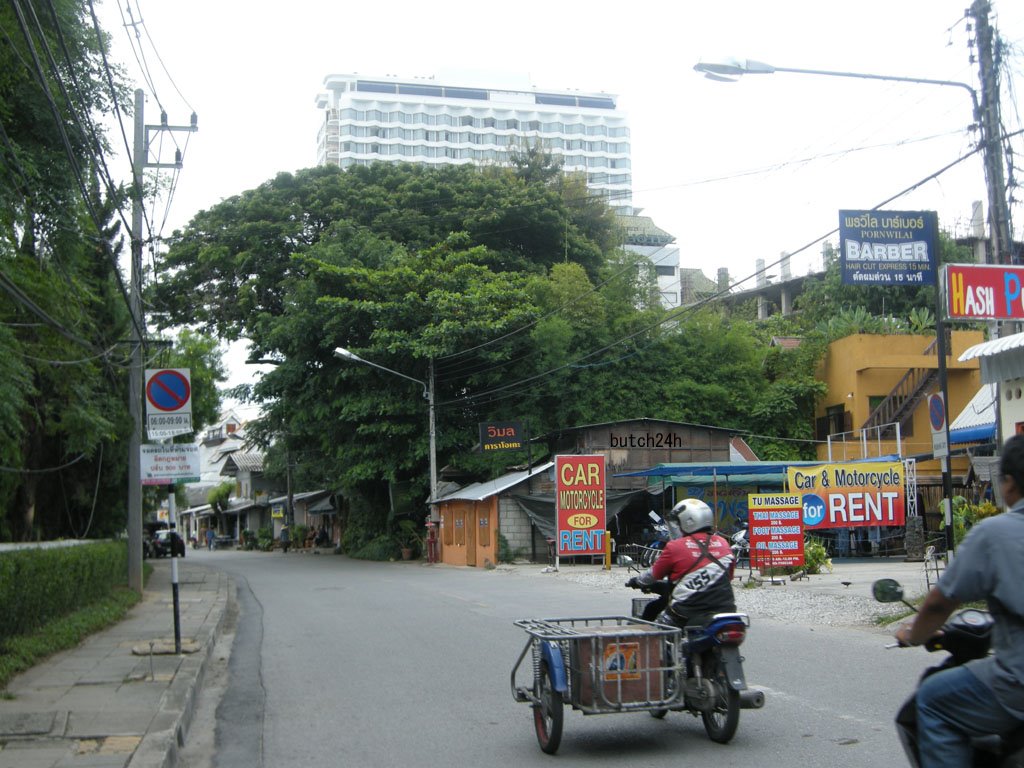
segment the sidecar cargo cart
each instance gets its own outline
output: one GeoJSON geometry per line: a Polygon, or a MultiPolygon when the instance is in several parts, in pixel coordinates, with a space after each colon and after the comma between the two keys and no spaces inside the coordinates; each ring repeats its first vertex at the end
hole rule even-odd
{"type": "Polygon", "coordinates": [[[545,752],[554,753],[560,744],[564,703],[586,714],[665,710],[678,704],[681,698],[680,669],[672,660],[680,659],[681,629],[623,616],[604,616],[581,618],[524,619],[514,622],[530,636],[510,675],[513,700],[532,704],[538,741],[545,752]],[[517,686],[516,675],[528,652],[531,656],[533,678],[530,686],[517,686]]]}

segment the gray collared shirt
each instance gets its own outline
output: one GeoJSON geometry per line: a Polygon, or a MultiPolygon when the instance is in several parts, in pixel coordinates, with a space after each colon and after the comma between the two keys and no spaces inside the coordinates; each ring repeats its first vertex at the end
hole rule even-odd
{"type": "Polygon", "coordinates": [[[1018,717],[1024,718],[1024,498],[1006,512],[981,521],[970,530],[938,583],[938,588],[948,598],[962,602],[985,600],[995,620],[992,641],[993,655],[967,664],[977,677],[992,688],[999,702],[1018,717]]]}

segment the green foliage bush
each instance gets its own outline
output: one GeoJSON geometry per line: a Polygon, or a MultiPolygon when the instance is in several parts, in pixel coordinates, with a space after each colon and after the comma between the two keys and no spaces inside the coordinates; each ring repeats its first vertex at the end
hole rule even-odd
{"type": "Polygon", "coordinates": [[[259,528],[256,534],[256,545],[259,550],[264,551],[271,551],[273,547],[273,535],[272,528],[265,526],[259,528]]]}
{"type": "MultiPolygon", "coordinates": [[[[47,657],[59,651],[76,646],[86,637],[121,620],[130,608],[140,600],[137,593],[126,588],[116,588],[109,596],[70,614],[50,622],[29,634],[9,638],[0,643],[0,691],[4,688],[13,676],[34,666],[47,657]]],[[[152,572],[152,566],[145,564],[144,573],[152,572]]]]}
{"type": "Polygon", "coordinates": [[[0,638],[0,645],[11,637],[27,634],[49,622],[109,596],[114,589],[127,583],[127,541],[94,543],[56,548],[19,550],[0,554],[0,638]]]}
{"type": "Polygon", "coordinates": [[[383,561],[396,560],[400,555],[400,543],[392,534],[382,534],[375,537],[357,549],[348,551],[349,556],[356,559],[383,561]]]}
{"type": "Polygon", "coordinates": [[[511,563],[514,558],[514,554],[504,534],[498,533],[498,549],[497,558],[499,563],[511,563]]]}
{"type": "MultiPolygon", "coordinates": [[[[990,501],[986,501],[976,504],[969,503],[963,496],[954,496],[952,502],[952,510],[955,546],[959,546],[962,541],[972,526],[981,520],[1000,513],[1000,509],[990,501]]],[[[945,530],[945,521],[940,522],[940,530],[945,530]]]]}

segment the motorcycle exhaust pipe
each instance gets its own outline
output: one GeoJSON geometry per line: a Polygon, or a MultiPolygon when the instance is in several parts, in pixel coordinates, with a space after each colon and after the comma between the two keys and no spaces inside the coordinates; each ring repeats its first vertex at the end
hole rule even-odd
{"type": "Polygon", "coordinates": [[[740,691],[740,705],[741,709],[761,709],[764,705],[765,699],[764,692],[757,690],[748,690],[740,691]]]}

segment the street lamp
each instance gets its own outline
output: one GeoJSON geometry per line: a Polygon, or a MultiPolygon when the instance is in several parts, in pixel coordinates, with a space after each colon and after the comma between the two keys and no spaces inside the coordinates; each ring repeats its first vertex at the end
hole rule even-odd
{"type": "MultiPolygon", "coordinates": [[[[345,348],[339,347],[334,350],[334,356],[347,361],[365,364],[419,384],[423,387],[423,396],[428,401],[429,421],[430,496],[430,501],[434,501],[437,496],[436,430],[435,423],[434,377],[433,360],[429,363],[429,381],[425,382],[402,373],[365,359],[345,348]]],[[[431,520],[436,521],[436,508],[431,504],[431,520]]]]}
{"type": "MultiPolygon", "coordinates": [[[[719,61],[699,62],[694,66],[695,71],[700,72],[710,79],[722,82],[734,82],[744,74],[773,74],[777,72],[823,76],[900,82],[941,86],[952,86],[967,90],[972,100],[972,118],[975,122],[982,121],[982,140],[985,148],[986,168],[991,172],[993,159],[990,144],[985,137],[991,133],[985,129],[982,112],[975,89],[964,82],[861,73],[773,66],[764,62],[748,59],[727,58],[719,61]]],[[[936,289],[936,341],[940,387],[945,408],[946,440],[948,445],[948,385],[947,381],[945,331],[942,315],[941,291],[936,289]]],[[[952,496],[952,481],[948,453],[941,458],[947,550],[952,552],[954,548],[951,502],[952,496]]],[[[993,240],[998,243],[1001,233],[997,233],[995,223],[999,221],[999,212],[1005,209],[999,203],[1003,199],[992,179],[1001,178],[1002,163],[998,160],[999,176],[986,174],[990,179],[989,190],[990,211],[996,214],[992,228],[993,240]]],[[[998,253],[994,247],[993,254],[998,253]]]]}
{"type": "Polygon", "coordinates": [[[972,100],[974,121],[980,118],[980,109],[977,93],[971,85],[964,82],[847,72],[799,68],[780,67],[750,59],[725,58],[719,61],[701,61],[694,66],[694,70],[702,73],[710,79],[723,82],[734,82],[744,74],[773,74],[777,72],[876,80],[959,87],[968,91],[972,100]]]}

